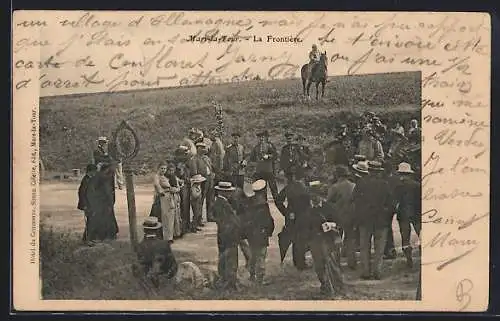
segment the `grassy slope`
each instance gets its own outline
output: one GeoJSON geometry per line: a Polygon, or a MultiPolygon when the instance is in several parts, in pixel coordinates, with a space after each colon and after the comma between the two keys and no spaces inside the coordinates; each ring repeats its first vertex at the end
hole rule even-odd
{"type": "Polygon", "coordinates": [[[396,117],[406,124],[413,117],[420,118],[420,73],[397,73],[393,74],[332,77],[327,85],[324,102],[305,102],[301,97],[301,85],[299,80],[259,81],[192,88],[178,88],[118,93],[52,97],[40,98],[40,138],[42,158],[48,170],[69,170],[73,168],[83,168],[89,160],[97,135],[110,135],[121,120],[129,119],[141,139],[141,150],[136,159],[137,163],[152,166],[166,157],[184,135],[189,127],[211,128],[216,124],[211,101],[215,100],[224,106],[226,125],[229,131],[236,127],[244,134],[242,139],[245,144],[252,144],[256,141],[254,133],[263,128],[268,128],[275,143],[281,148],[283,128],[291,128],[306,135],[313,146],[317,147],[327,139],[326,134],[330,132],[333,126],[367,109],[375,110],[387,119],[396,117]]]}

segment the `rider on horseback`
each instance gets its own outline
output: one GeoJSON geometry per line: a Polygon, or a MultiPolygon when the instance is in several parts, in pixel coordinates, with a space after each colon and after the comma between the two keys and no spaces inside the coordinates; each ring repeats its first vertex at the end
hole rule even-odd
{"type": "Polygon", "coordinates": [[[309,72],[311,73],[313,69],[313,68],[320,60],[320,53],[315,43],[312,45],[312,49],[309,53],[309,72]]]}

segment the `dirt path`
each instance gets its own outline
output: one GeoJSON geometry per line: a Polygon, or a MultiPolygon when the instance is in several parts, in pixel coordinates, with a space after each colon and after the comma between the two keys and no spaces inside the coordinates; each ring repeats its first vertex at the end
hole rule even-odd
{"type": "MultiPolygon", "coordinates": [[[[266,291],[254,295],[258,298],[279,299],[313,299],[318,289],[318,283],[313,270],[298,273],[293,267],[291,260],[291,252],[286,256],[284,267],[280,266],[279,251],[277,241],[277,235],[281,230],[284,223],[283,217],[271,202],[271,210],[276,226],[274,234],[270,241],[270,245],[266,264],[267,274],[272,283],[266,291]]],[[[400,257],[396,260],[388,261],[384,264],[384,279],[380,281],[359,281],[359,271],[346,271],[345,276],[347,283],[353,290],[352,299],[414,299],[418,275],[418,266],[409,271],[404,267],[404,259],[400,257]]],[[[67,183],[55,182],[41,184],[41,201],[40,212],[42,221],[57,230],[80,233],[83,231],[84,222],[83,213],[76,209],[78,184],[74,182],[67,183]]],[[[208,223],[201,233],[187,235],[173,244],[173,250],[181,252],[192,261],[207,268],[216,270],[217,262],[216,229],[215,223],[208,223]]],[[[137,229],[141,238],[142,230],[140,226],[143,220],[149,213],[153,198],[152,187],[147,185],[138,185],[136,187],[137,229]]],[[[119,240],[127,241],[129,236],[126,195],[125,191],[117,190],[115,210],[118,223],[120,229],[119,240]]],[[[400,246],[400,239],[398,223],[394,221],[394,232],[396,247],[400,246]]],[[[240,278],[244,279],[248,276],[244,269],[244,258],[240,254],[240,278]]],[[[413,235],[413,243],[417,242],[416,235],[413,235]]]]}

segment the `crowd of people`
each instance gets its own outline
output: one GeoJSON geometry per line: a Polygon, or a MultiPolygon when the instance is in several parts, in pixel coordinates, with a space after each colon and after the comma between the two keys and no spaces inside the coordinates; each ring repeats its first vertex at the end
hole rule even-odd
{"type": "MultiPolygon", "coordinates": [[[[219,257],[217,287],[234,290],[237,286],[238,248],[242,249],[251,281],[261,285],[269,282],[265,277],[265,264],[269,242],[276,227],[269,207],[268,188],[276,206],[285,219],[285,226],[278,236],[282,260],[291,244],[294,266],[299,270],[308,269],[305,258],[307,250],[311,252],[322,293],[341,292],[343,288],[341,258],[346,256],[348,268],[357,269],[356,251],[360,252],[360,278],[365,279],[382,279],[383,259],[395,258],[392,222],[395,214],[399,223],[402,241],[402,249],[409,268],[413,265],[412,247],[410,243],[411,226],[420,234],[420,149],[421,131],[416,120],[411,121],[407,132],[399,122],[389,129],[374,113],[364,113],[357,123],[342,125],[336,132],[334,141],[324,146],[324,172],[332,166],[334,175],[327,181],[318,179],[311,163],[311,152],[304,136],[285,132],[286,144],[279,151],[269,139],[269,132],[265,130],[257,133],[259,142],[250,149],[241,143],[239,131],[231,133],[231,144],[224,145],[220,132],[214,129],[207,136],[199,129],[191,128],[168,161],[159,164],[153,180],[154,196],[150,214],[144,225],[145,236],[138,251],[144,272],[149,275],[165,273],[171,277],[175,275],[177,266],[170,245],[188,233],[197,233],[204,228],[203,212],[206,212],[206,222],[216,222],[219,257]],[[280,191],[275,176],[282,171],[287,183],[280,191]],[[250,180],[253,193],[249,195],[244,190],[245,180],[250,180]],[[250,162],[254,164],[255,172],[247,177],[250,162]],[[370,259],[372,243],[374,248],[373,260],[370,259]]],[[[107,138],[100,137],[93,163],[87,166],[87,172],[80,186],[78,208],[84,211],[86,219],[84,241],[91,245],[103,240],[116,237],[118,230],[113,208],[115,184],[120,188],[119,160],[106,150],[107,138]]]]}

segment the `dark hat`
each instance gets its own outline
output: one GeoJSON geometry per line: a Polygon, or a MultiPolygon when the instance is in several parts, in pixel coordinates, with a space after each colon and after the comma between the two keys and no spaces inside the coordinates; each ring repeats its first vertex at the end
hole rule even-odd
{"type": "Polygon", "coordinates": [[[298,140],[304,140],[307,138],[302,134],[298,134],[297,137],[298,140]]]}
{"type": "Polygon", "coordinates": [[[287,138],[289,137],[293,137],[294,134],[292,132],[288,131],[286,131],[284,136],[287,138]]]}
{"type": "Polygon", "coordinates": [[[241,134],[237,131],[235,131],[231,133],[231,136],[234,137],[241,137],[241,134]]]}

